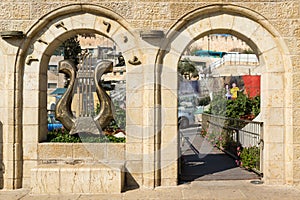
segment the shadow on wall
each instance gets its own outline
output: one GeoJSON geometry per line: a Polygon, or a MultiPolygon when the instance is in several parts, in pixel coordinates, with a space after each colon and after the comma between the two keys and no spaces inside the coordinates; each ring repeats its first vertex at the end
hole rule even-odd
{"type": "Polygon", "coordinates": [[[4,168],[3,157],[3,125],[1,121],[0,122],[0,189],[3,189],[4,180],[3,179],[4,168]]]}

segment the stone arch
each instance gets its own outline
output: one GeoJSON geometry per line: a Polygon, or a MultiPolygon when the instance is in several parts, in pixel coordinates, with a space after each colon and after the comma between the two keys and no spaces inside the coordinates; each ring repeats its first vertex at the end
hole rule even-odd
{"type": "MultiPolygon", "coordinates": [[[[249,44],[255,51],[260,61],[260,65],[262,72],[261,94],[262,98],[261,107],[262,119],[264,123],[264,155],[263,164],[264,178],[267,183],[285,183],[293,178],[284,171],[292,167],[291,163],[287,163],[286,156],[285,144],[292,144],[288,131],[292,122],[287,117],[293,115],[289,107],[292,100],[289,94],[291,87],[291,62],[289,56],[288,50],[281,36],[273,27],[271,23],[260,14],[246,8],[232,5],[223,4],[203,7],[195,10],[184,16],[175,23],[166,35],[166,40],[157,56],[157,66],[163,65],[163,67],[157,67],[156,72],[161,79],[161,85],[165,86],[161,90],[161,97],[157,97],[157,102],[161,103],[163,109],[167,108],[173,110],[177,109],[177,80],[177,64],[182,53],[188,45],[197,39],[207,34],[214,33],[228,33],[237,36],[249,44]],[[277,136],[276,139],[267,135],[271,132],[277,136]],[[287,98],[283,99],[282,94],[287,98]]],[[[173,126],[177,126],[177,117],[166,119],[166,123],[173,126]]],[[[171,137],[169,132],[162,128],[162,137],[161,141],[164,141],[164,137],[171,137]]],[[[161,161],[164,162],[168,160],[167,155],[161,154],[161,161]]],[[[173,138],[177,138],[178,134],[174,133],[173,138]]],[[[162,173],[162,180],[166,173],[162,173]]],[[[166,145],[162,143],[162,146],[166,145]]]]}
{"type": "MultiPolygon", "coordinates": [[[[21,131],[23,143],[27,143],[23,147],[23,169],[24,173],[23,178],[24,183],[23,186],[27,187],[30,182],[30,169],[36,165],[37,153],[37,143],[46,139],[47,121],[47,108],[46,104],[47,92],[47,67],[51,56],[55,49],[66,39],[77,34],[86,32],[90,32],[103,35],[115,41],[120,48],[126,61],[131,60],[134,56],[141,57],[140,53],[137,49],[138,45],[135,34],[131,29],[129,25],[122,17],[107,9],[99,6],[83,4],[74,4],[76,5],[66,6],[52,12],[38,20],[26,34],[26,39],[20,49],[17,62],[17,66],[23,70],[23,75],[18,81],[24,84],[19,86],[20,100],[23,100],[23,107],[20,111],[23,122],[21,131]]],[[[127,74],[130,74],[135,67],[129,63],[126,63],[128,70],[127,74]]]]}

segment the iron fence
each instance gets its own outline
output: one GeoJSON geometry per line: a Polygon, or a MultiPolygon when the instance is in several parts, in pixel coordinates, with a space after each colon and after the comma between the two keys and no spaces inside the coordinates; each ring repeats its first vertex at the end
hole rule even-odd
{"type": "Polygon", "coordinates": [[[262,165],[263,137],[263,122],[247,120],[229,118],[225,117],[206,114],[202,114],[202,128],[206,131],[208,135],[213,135],[213,137],[216,137],[222,149],[234,155],[239,156],[239,148],[246,149],[251,153],[251,156],[254,156],[255,163],[252,169],[256,172],[262,175],[262,165]]]}

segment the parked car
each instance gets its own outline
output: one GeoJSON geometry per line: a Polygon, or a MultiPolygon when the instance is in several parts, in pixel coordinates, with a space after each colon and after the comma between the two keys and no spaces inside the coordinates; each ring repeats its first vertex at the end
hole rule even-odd
{"type": "Polygon", "coordinates": [[[182,129],[186,128],[191,125],[195,123],[195,117],[193,112],[186,111],[182,110],[178,110],[178,120],[179,128],[182,129]]]}
{"type": "Polygon", "coordinates": [[[62,129],[63,127],[63,126],[60,121],[59,121],[55,119],[55,115],[53,114],[48,114],[48,131],[52,131],[56,129],[62,129]]]}

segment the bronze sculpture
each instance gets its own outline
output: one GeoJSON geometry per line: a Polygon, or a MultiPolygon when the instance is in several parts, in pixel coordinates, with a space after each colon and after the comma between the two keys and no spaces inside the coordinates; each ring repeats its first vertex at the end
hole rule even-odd
{"type": "Polygon", "coordinates": [[[113,105],[111,99],[104,89],[101,84],[101,78],[103,74],[113,71],[112,70],[113,65],[111,61],[102,61],[99,63],[97,65],[94,72],[94,81],[96,88],[96,92],[100,102],[100,111],[97,116],[93,117],[89,116],[83,117],[75,117],[71,109],[71,105],[73,97],[74,87],[77,74],[77,69],[75,65],[72,61],[68,60],[64,60],[59,62],[59,72],[66,74],[70,77],[70,83],[66,91],[61,98],[57,104],[56,109],[56,117],[64,126],[71,134],[81,133],[96,134],[98,135],[101,134],[103,128],[104,128],[114,119],[113,114],[113,105]]]}

